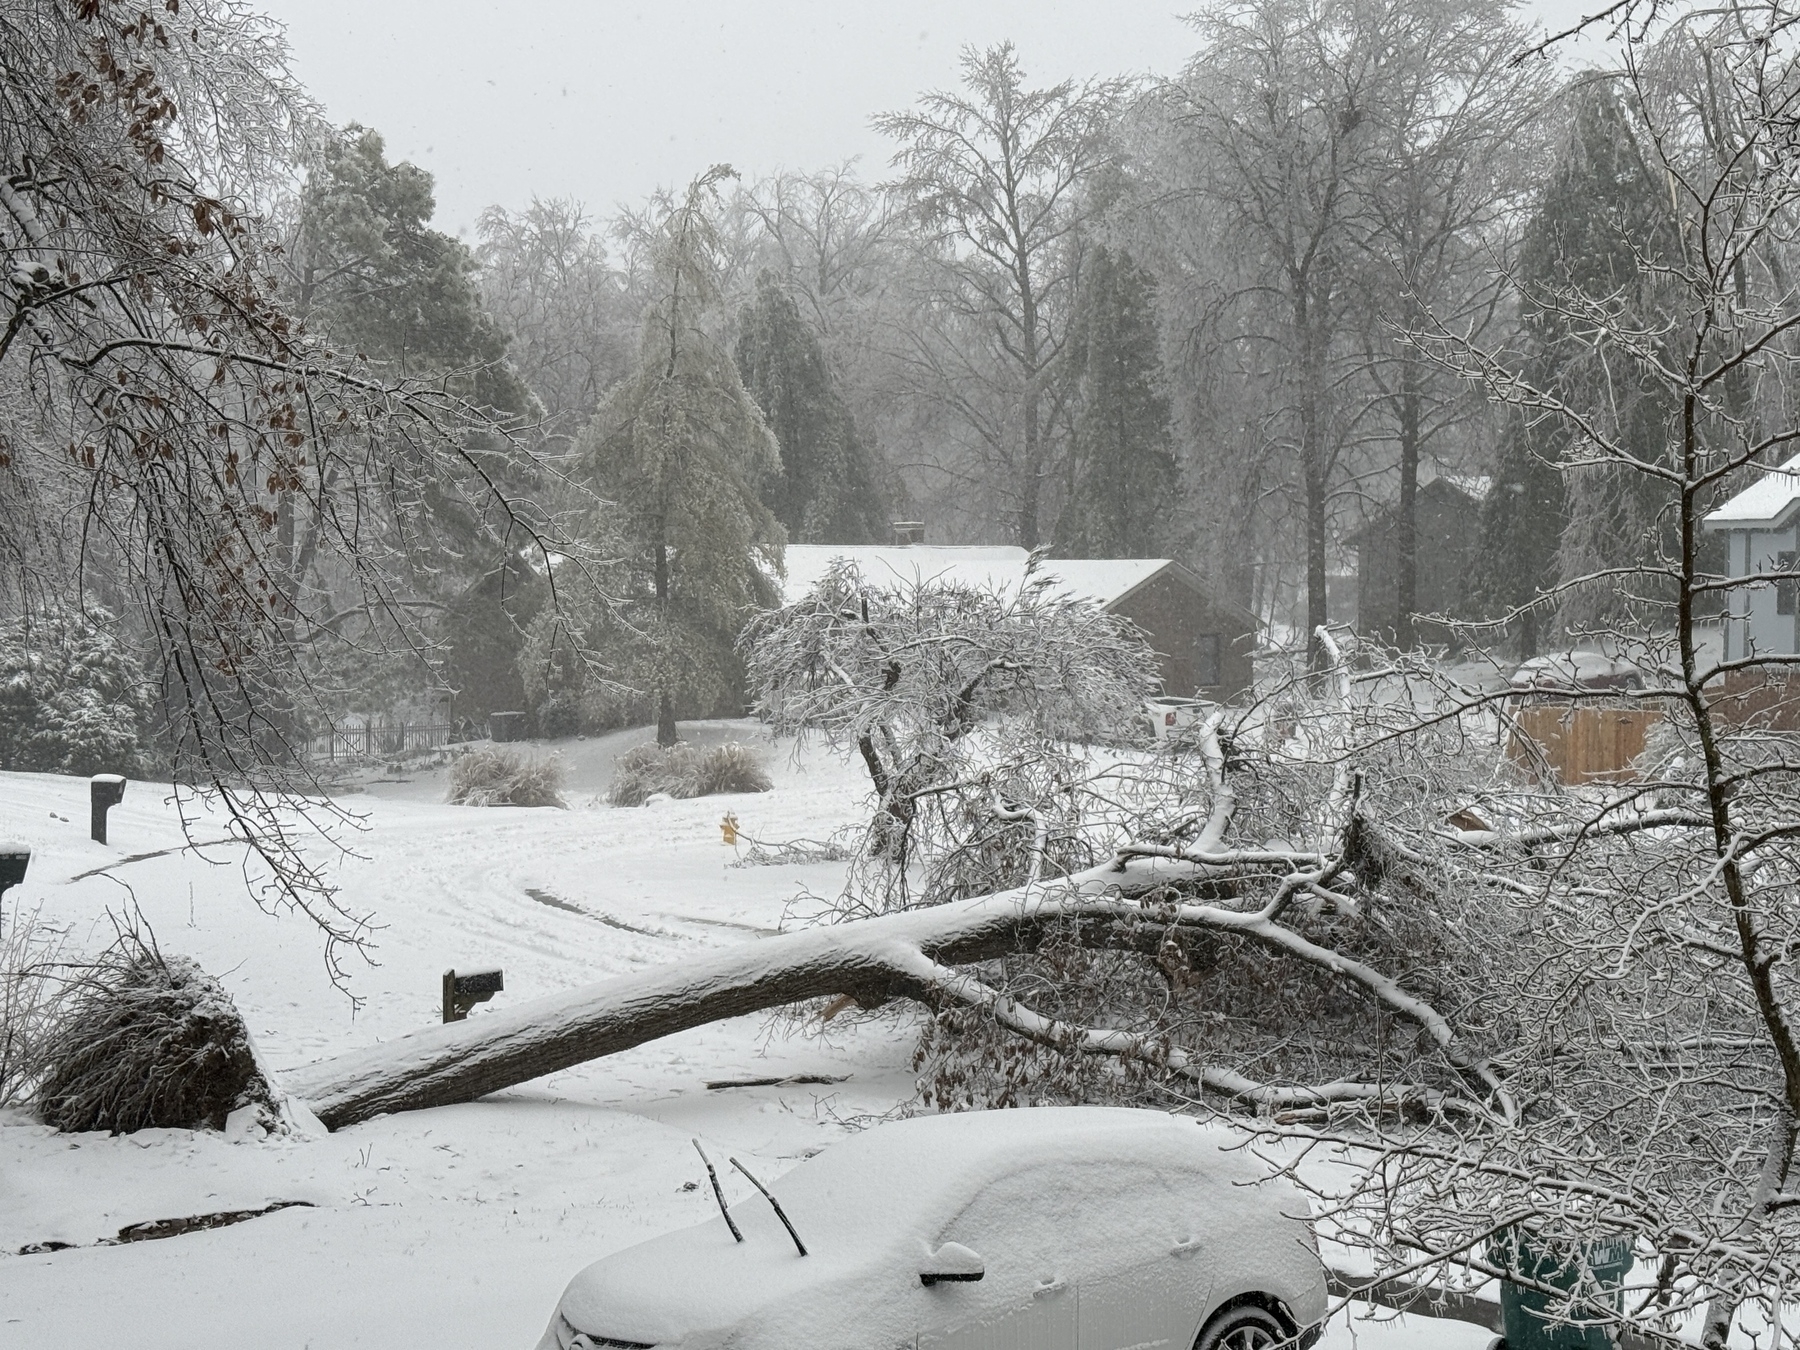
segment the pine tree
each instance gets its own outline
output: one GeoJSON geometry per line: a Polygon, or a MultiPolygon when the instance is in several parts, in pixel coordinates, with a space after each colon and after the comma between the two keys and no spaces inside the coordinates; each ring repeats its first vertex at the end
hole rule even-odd
{"type": "Polygon", "coordinates": [[[103,772],[134,774],[141,772],[145,735],[151,716],[151,684],[110,613],[94,605],[81,610],[52,606],[0,621],[0,770],[44,772],[82,776],[103,772]]]}
{"type": "Polygon", "coordinates": [[[1162,372],[1154,307],[1154,282],[1128,255],[1099,248],[1089,264],[1079,330],[1085,358],[1081,376],[1082,409],[1077,421],[1070,495],[1058,521],[1056,543],[1061,557],[1154,557],[1167,547],[1168,506],[1177,488],[1178,470],[1171,448],[1169,399],[1160,390],[1162,372]]]}
{"type": "Polygon", "coordinates": [[[389,163],[380,133],[354,124],[318,150],[301,195],[298,221],[288,263],[294,302],[309,324],[397,375],[419,377],[466,370],[472,379],[466,392],[477,401],[507,414],[525,412],[531,396],[505,361],[507,338],[483,305],[475,280],[477,263],[462,241],[428,227],[435,208],[433,176],[409,162],[389,163]]]}
{"type": "MultiPolygon", "coordinates": [[[[310,165],[287,254],[288,286],[302,318],[336,347],[361,354],[377,372],[392,378],[439,380],[504,421],[517,423],[535,411],[533,396],[507,360],[507,337],[486,308],[476,282],[477,262],[462,241],[429,227],[435,206],[433,176],[407,161],[390,162],[380,133],[354,124],[318,148],[310,165]]],[[[533,575],[517,538],[502,543],[472,503],[484,500],[468,483],[451,479],[432,485],[424,503],[444,545],[417,574],[444,609],[435,635],[442,645],[445,663],[430,678],[446,679],[457,691],[459,712],[476,718],[518,705],[518,681],[511,668],[531,606],[520,606],[520,586],[496,580],[533,575]]],[[[532,497],[542,485],[505,438],[479,426],[462,428],[460,444],[480,471],[467,479],[498,484],[514,500],[532,497]]],[[[297,584],[305,584],[311,556],[303,503],[283,500],[280,513],[297,584]]],[[[374,693],[367,683],[355,692],[374,693]]]]}
{"type": "Polygon", "coordinates": [[[656,297],[646,315],[637,370],[602,403],[581,442],[581,461],[598,495],[609,502],[607,528],[620,534],[626,557],[622,590],[608,626],[625,680],[651,690],[657,707],[659,745],[675,743],[675,701],[715,702],[736,681],[735,640],[753,605],[774,600],[771,578],[782,566],[783,528],[761,499],[760,486],[782,472],[779,448],[729,354],[706,327],[720,299],[716,234],[705,210],[731,169],[720,165],[697,179],[663,224],[655,262],[656,297]]]}
{"type": "MultiPolygon", "coordinates": [[[[1523,416],[1513,411],[1506,419],[1490,492],[1482,507],[1481,565],[1473,589],[1492,615],[1522,607],[1556,584],[1558,547],[1568,516],[1567,492],[1554,455],[1540,443],[1547,433],[1535,430],[1523,416]]],[[[1535,656],[1539,646],[1539,617],[1535,607],[1522,613],[1519,635],[1520,658],[1535,656]]]]}
{"type": "Polygon", "coordinates": [[[851,412],[837,390],[818,339],[803,321],[798,305],[771,269],[758,274],[754,299],[740,313],[736,354],[739,373],[780,445],[782,472],[765,480],[764,500],[794,542],[844,544],[882,542],[887,532],[888,514],[873,455],[860,437],[851,412]]]}
{"type": "MultiPolygon", "coordinates": [[[[1647,464],[1663,457],[1669,411],[1654,384],[1597,357],[1571,311],[1587,304],[1618,311],[1649,328],[1655,325],[1658,285],[1640,259],[1668,257],[1672,246],[1666,204],[1615,93],[1600,83],[1578,86],[1568,137],[1527,223],[1520,249],[1522,375],[1533,386],[1555,391],[1570,405],[1611,409],[1616,423],[1605,429],[1647,464]]],[[[1484,508],[1480,589],[1494,614],[1524,605],[1563,580],[1598,568],[1630,565],[1655,552],[1661,508],[1651,475],[1633,475],[1630,483],[1605,466],[1571,470],[1566,464],[1572,448],[1566,424],[1530,425],[1516,413],[1506,423],[1493,491],[1484,508]]],[[[1609,585],[1564,598],[1560,613],[1564,621],[1599,621],[1618,603],[1620,589],[1609,585]]],[[[1521,654],[1535,653],[1539,617],[1533,612],[1521,622],[1521,654]]]]}

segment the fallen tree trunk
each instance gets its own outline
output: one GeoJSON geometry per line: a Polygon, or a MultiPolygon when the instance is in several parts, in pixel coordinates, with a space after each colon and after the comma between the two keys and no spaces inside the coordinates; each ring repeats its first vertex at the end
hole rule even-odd
{"type": "Polygon", "coordinates": [[[940,906],[782,934],[716,953],[535,1000],[478,1019],[436,1026],[291,1072],[285,1082],[333,1130],[382,1114],[466,1101],[697,1026],[815,998],[844,995],[870,1007],[895,997],[931,998],[920,977],[921,958],[952,964],[977,961],[1031,948],[1037,933],[1088,897],[1132,896],[1196,874],[1194,865],[1157,859],[1101,867],[1051,887],[1027,888],[940,906]]]}
{"type": "MultiPolygon", "coordinates": [[[[1338,866],[1331,860],[1294,875],[1261,910],[1236,910],[1171,900],[1172,884],[1210,879],[1245,860],[1209,851],[1204,860],[1131,856],[1065,879],[949,904],[799,931],[537,1000],[480,1019],[434,1027],[292,1072],[287,1082],[329,1128],[338,1129],[382,1113],[446,1105],[469,1100],[700,1025],[817,998],[839,995],[869,1008],[902,996],[930,1006],[981,1006],[1016,1033],[1076,1052],[1123,1055],[1182,1075],[1206,1090],[1275,1107],[1353,1100],[1421,1101],[1417,1087],[1338,1082],[1313,1087],[1267,1086],[1141,1035],[1071,1026],[1047,1019],[955,968],[1035,949],[1057,924],[1073,925],[1083,946],[1153,952],[1171,932],[1230,932],[1331,973],[1421,1028],[1474,1093],[1450,1106],[1443,1092],[1428,1093],[1433,1109],[1511,1116],[1507,1095],[1485,1062],[1465,1052],[1448,1020],[1389,977],[1278,922],[1294,894],[1338,866]]],[[[1245,854],[1266,866],[1267,853],[1245,854]]]]}

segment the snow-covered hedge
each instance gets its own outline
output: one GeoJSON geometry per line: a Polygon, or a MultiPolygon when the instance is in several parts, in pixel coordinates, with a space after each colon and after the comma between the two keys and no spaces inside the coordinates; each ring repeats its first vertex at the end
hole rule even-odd
{"type": "Polygon", "coordinates": [[[122,944],[84,975],[42,1048],[41,1077],[34,1098],[44,1122],[66,1131],[109,1130],[118,1133],[148,1128],[223,1128],[230,1113],[242,1106],[260,1106],[272,1117],[277,1113],[271,1088],[258,1067],[246,1025],[223,987],[188,957],[167,956],[129,934],[122,944]]]}
{"type": "Polygon", "coordinates": [[[554,755],[542,758],[522,754],[515,750],[497,747],[472,751],[456,759],[450,768],[448,801],[452,804],[483,806],[566,807],[561,794],[564,778],[563,762],[554,755]]]}
{"type": "Polygon", "coordinates": [[[756,752],[736,742],[703,749],[680,742],[666,750],[651,743],[633,748],[618,759],[616,776],[607,799],[614,806],[641,806],[651,795],[662,794],[683,799],[712,795],[769,791],[773,785],[756,752]]]}
{"type": "Polygon", "coordinates": [[[141,764],[151,688],[141,665],[124,645],[112,615],[91,606],[81,613],[58,610],[42,611],[0,621],[0,769],[46,772],[85,776],[101,772],[138,773],[141,764]]]}

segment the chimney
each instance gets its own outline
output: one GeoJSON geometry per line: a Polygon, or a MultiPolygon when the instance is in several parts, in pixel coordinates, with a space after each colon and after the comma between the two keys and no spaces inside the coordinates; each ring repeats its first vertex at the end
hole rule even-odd
{"type": "Polygon", "coordinates": [[[924,544],[925,523],[921,521],[893,521],[891,525],[894,546],[903,546],[920,545],[924,544]]]}

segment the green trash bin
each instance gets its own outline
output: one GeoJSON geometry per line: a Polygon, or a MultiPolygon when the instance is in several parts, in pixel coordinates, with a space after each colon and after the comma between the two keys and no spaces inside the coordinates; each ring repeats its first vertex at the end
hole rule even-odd
{"type": "MultiPolygon", "coordinates": [[[[1574,1290],[1585,1271],[1591,1273],[1590,1285],[1605,1291],[1573,1310],[1579,1317],[1584,1306],[1592,1317],[1615,1315],[1623,1311],[1622,1283],[1635,1262],[1629,1237],[1590,1239],[1571,1244],[1546,1245],[1534,1236],[1515,1229],[1496,1240],[1490,1247],[1489,1257],[1504,1270],[1557,1289],[1574,1290]]],[[[1557,1324],[1546,1311],[1552,1296],[1503,1279],[1499,1293],[1505,1339],[1497,1344],[1508,1350],[1615,1350],[1617,1343],[1613,1330],[1607,1326],[1557,1324]]]]}

